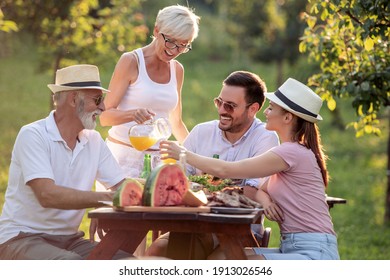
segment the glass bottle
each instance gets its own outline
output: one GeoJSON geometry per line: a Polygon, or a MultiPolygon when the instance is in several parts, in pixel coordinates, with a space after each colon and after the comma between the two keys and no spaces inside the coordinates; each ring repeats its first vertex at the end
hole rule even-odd
{"type": "MultiPolygon", "coordinates": [[[[219,177],[213,176],[212,181],[216,181],[220,179],[219,177]]],[[[213,158],[218,159],[219,159],[219,155],[217,154],[213,154],[213,158]]]]}
{"type": "Polygon", "coordinates": [[[187,175],[186,162],[186,150],[182,149],[179,155],[179,163],[181,166],[185,175],[187,175]]]}
{"type": "Polygon", "coordinates": [[[149,176],[151,172],[151,155],[149,154],[144,154],[144,160],[143,169],[140,175],[141,178],[147,179],[149,176]]]}

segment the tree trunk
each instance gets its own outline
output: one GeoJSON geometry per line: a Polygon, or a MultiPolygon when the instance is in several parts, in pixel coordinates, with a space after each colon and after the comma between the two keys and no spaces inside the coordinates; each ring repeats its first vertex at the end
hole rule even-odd
{"type": "Polygon", "coordinates": [[[331,112],[332,119],[331,124],[336,128],[341,131],[344,131],[345,129],[345,125],[339,109],[336,107],[333,111],[329,111],[331,112]]]}
{"type": "MultiPolygon", "coordinates": [[[[61,60],[62,58],[62,56],[58,55],[55,61],[54,68],[53,79],[53,83],[55,83],[56,72],[58,68],[59,70],[61,60]]],[[[54,105],[52,95],[50,95],[50,110],[51,112],[54,108],[54,105]]]]}
{"type": "Polygon", "coordinates": [[[387,172],[387,190],[385,208],[385,214],[384,221],[386,224],[390,224],[390,113],[388,117],[389,125],[388,143],[387,148],[388,157],[387,172]]]}
{"type": "Polygon", "coordinates": [[[277,83],[277,87],[281,86],[282,85],[284,81],[283,74],[283,60],[277,60],[277,80],[276,78],[277,83]]]}

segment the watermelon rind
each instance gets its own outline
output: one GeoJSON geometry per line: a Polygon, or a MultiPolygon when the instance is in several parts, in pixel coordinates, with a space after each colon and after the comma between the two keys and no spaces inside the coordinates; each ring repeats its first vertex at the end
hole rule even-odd
{"type": "Polygon", "coordinates": [[[183,204],[189,206],[196,207],[205,205],[209,202],[208,201],[207,197],[203,190],[194,191],[190,189],[189,188],[183,198],[183,204]]]}
{"type": "Polygon", "coordinates": [[[129,206],[127,205],[122,205],[121,203],[122,199],[122,195],[126,192],[126,186],[130,183],[134,183],[132,184],[140,188],[142,194],[143,192],[144,187],[139,181],[139,180],[132,178],[126,178],[118,188],[115,193],[113,197],[113,206],[118,207],[129,206]]]}

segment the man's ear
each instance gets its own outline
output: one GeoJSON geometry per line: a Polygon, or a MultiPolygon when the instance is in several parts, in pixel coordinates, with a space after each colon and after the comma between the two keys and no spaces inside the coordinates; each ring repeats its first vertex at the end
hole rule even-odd
{"type": "Polygon", "coordinates": [[[77,105],[78,93],[75,91],[68,94],[68,101],[72,107],[76,107],[77,105]]]}
{"type": "Polygon", "coordinates": [[[259,103],[255,102],[256,103],[251,104],[249,107],[250,112],[254,114],[255,116],[260,109],[261,109],[259,103]]]}

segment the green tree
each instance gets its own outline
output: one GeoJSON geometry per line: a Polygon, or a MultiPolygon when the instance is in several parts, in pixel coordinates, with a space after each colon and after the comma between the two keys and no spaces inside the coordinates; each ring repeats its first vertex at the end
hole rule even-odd
{"type": "Polygon", "coordinates": [[[97,64],[102,67],[108,62],[116,61],[121,53],[127,50],[132,49],[142,44],[146,39],[148,30],[144,23],[143,15],[138,12],[140,5],[140,0],[64,0],[60,1],[42,0],[29,1],[21,0],[4,0],[3,9],[9,17],[20,25],[21,30],[31,33],[38,43],[42,57],[42,69],[52,69],[53,77],[57,69],[77,63],[88,63],[97,64]]]}
{"type": "Polygon", "coordinates": [[[10,51],[10,45],[8,40],[11,32],[16,32],[19,30],[17,25],[14,21],[8,20],[6,20],[0,4],[0,40],[1,44],[0,51],[0,58],[7,55],[10,51]]]}
{"type": "Polygon", "coordinates": [[[5,20],[4,17],[4,15],[0,6],[0,31],[7,32],[18,31],[18,28],[15,22],[9,20],[5,20]]]}
{"type": "Polygon", "coordinates": [[[254,0],[233,0],[229,1],[217,1],[211,2],[216,4],[218,16],[224,20],[225,31],[233,39],[230,43],[234,61],[242,60],[248,58],[255,61],[270,62],[275,62],[278,68],[276,80],[279,85],[284,81],[284,68],[286,62],[292,65],[297,61],[300,55],[299,50],[299,39],[303,32],[305,27],[305,22],[301,20],[300,14],[306,11],[307,0],[292,0],[288,1],[278,0],[266,0],[262,1],[254,0]]]}
{"type": "MultiPolygon", "coordinates": [[[[337,104],[336,100],[345,99],[352,100],[352,105],[356,112],[356,120],[348,125],[356,130],[356,138],[368,134],[380,135],[380,112],[390,106],[390,47],[389,43],[390,33],[390,5],[388,0],[378,0],[374,1],[366,0],[335,0],[331,1],[309,0],[312,4],[311,10],[305,17],[308,26],[305,30],[300,47],[300,51],[309,53],[310,58],[320,63],[321,72],[310,77],[308,84],[315,87],[317,91],[327,103],[329,109],[334,110],[337,104]]],[[[386,199],[385,222],[390,222],[390,134],[388,140],[388,182],[386,199]]]]}

